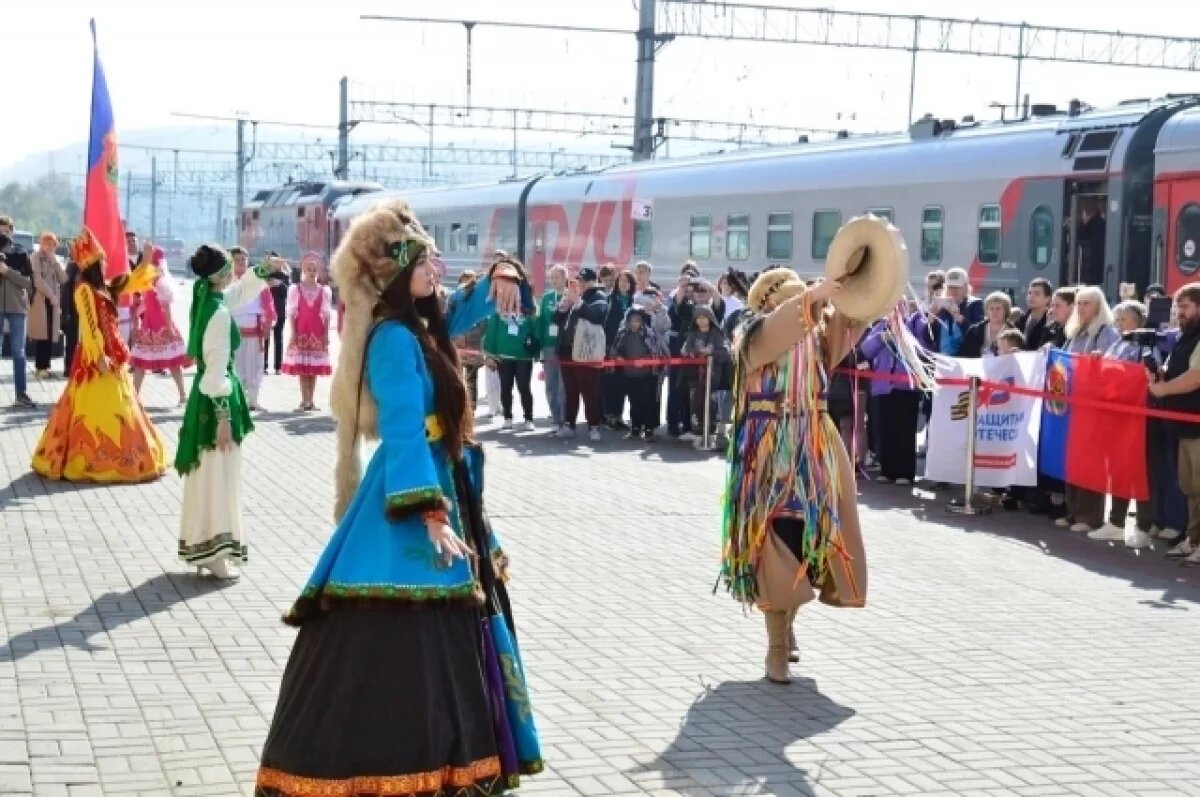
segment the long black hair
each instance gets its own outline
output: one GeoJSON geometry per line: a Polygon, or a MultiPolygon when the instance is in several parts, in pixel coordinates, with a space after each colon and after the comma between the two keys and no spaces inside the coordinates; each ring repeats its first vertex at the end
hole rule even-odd
{"type": "MultiPolygon", "coordinates": [[[[398,321],[408,328],[416,337],[421,347],[426,366],[434,386],[434,405],[443,430],[443,443],[452,459],[459,459],[464,444],[472,442],[473,415],[467,399],[467,393],[457,352],[451,341],[440,298],[436,291],[426,298],[414,298],[411,292],[411,270],[427,251],[422,247],[408,259],[413,265],[405,267],[383,290],[375,309],[376,319],[398,321]]],[[[466,291],[474,290],[471,285],[466,291]]]]}
{"type": "Polygon", "coordinates": [[[119,275],[110,282],[106,282],[103,275],[105,260],[100,260],[79,271],[79,280],[91,286],[95,291],[108,298],[115,304],[128,281],[128,274],[119,275]]]}

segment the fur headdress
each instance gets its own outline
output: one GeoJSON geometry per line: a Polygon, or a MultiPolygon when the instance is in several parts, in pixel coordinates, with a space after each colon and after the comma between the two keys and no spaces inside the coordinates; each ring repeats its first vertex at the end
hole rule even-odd
{"type": "Polygon", "coordinates": [[[356,491],[361,477],[361,441],[378,439],[378,409],[364,382],[366,345],[380,294],[398,273],[397,247],[409,243],[419,243],[434,251],[434,243],[404,201],[392,201],[371,208],[353,222],[333,256],[331,270],[345,308],[340,352],[331,387],[331,411],[336,421],[335,520],[340,522],[356,491]]]}

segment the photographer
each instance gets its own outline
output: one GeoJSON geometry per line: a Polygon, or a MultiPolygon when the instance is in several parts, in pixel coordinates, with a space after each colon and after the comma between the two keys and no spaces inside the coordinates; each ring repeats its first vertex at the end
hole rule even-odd
{"type": "Polygon", "coordinates": [[[6,216],[0,216],[0,329],[6,324],[9,332],[10,352],[13,364],[14,385],[17,405],[31,408],[36,406],[27,393],[26,331],[29,308],[29,292],[32,286],[32,268],[28,253],[12,240],[14,229],[12,219],[6,216]]]}
{"type": "Polygon", "coordinates": [[[1164,409],[1196,416],[1196,422],[1169,421],[1169,430],[1178,441],[1177,446],[1165,446],[1177,452],[1178,459],[1177,470],[1178,482],[1187,499],[1187,536],[1167,553],[1168,558],[1181,559],[1186,565],[1200,566],[1200,344],[1200,283],[1191,283],[1177,290],[1174,301],[1181,333],[1178,341],[1167,360],[1165,368],[1150,386],[1150,394],[1160,401],[1164,409]]]}

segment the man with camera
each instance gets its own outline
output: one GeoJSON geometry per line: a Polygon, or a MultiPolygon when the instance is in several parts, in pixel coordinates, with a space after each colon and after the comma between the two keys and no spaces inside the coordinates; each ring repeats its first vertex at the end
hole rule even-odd
{"type": "Polygon", "coordinates": [[[1166,410],[1195,416],[1195,421],[1171,421],[1171,430],[1178,439],[1178,478],[1180,487],[1187,498],[1188,510],[1187,536],[1166,555],[1192,566],[1200,566],[1200,281],[1183,286],[1177,291],[1174,301],[1180,329],[1180,337],[1167,360],[1163,371],[1155,377],[1150,386],[1150,392],[1166,410]]]}
{"type": "Polygon", "coordinates": [[[26,351],[26,324],[29,308],[29,293],[32,283],[32,268],[28,254],[22,247],[13,241],[14,226],[11,217],[0,215],[0,328],[6,325],[9,331],[10,351],[13,363],[14,385],[17,405],[31,408],[37,406],[27,394],[26,351]]]}

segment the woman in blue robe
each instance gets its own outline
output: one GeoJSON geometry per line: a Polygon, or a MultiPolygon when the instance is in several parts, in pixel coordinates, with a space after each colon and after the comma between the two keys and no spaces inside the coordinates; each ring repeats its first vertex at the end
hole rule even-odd
{"type": "Polygon", "coordinates": [[[393,203],[371,210],[352,225],[334,258],[334,275],[347,305],[332,405],[338,424],[336,528],[310,578],[283,621],[300,629],[283,677],[274,719],[261,758],[255,793],[267,797],[398,795],[413,797],[502,794],[518,785],[519,775],[542,771],[541,755],[506,591],[506,559],[482,507],[483,452],[471,439],[472,412],[452,340],[496,311],[516,312],[533,301],[523,269],[517,261],[501,260],[482,281],[451,295],[443,312],[435,289],[434,245],[405,203],[393,203]],[[359,444],[364,437],[380,443],[359,481],[359,444]]]}

